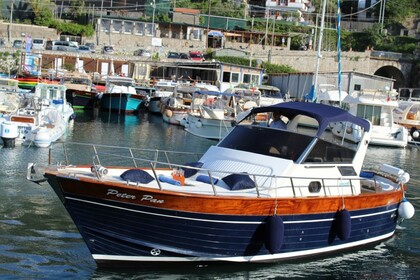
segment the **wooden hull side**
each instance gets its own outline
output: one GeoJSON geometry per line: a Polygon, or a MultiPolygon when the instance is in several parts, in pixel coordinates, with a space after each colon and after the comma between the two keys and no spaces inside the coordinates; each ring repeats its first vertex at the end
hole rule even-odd
{"type": "Polygon", "coordinates": [[[362,195],[357,198],[345,198],[345,205],[352,218],[350,237],[344,241],[337,237],[335,215],[342,205],[342,198],[329,198],[277,199],[277,214],[282,218],[284,225],[284,237],[280,252],[272,254],[266,249],[265,242],[266,231],[265,220],[274,213],[276,199],[210,197],[153,190],[140,187],[135,187],[77,179],[46,174],[48,181],[62,201],[77,227],[97,263],[108,260],[133,262],[164,261],[224,261],[247,262],[269,262],[335,252],[376,242],[391,237],[396,227],[398,206],[402,196],[401,192],[393,192],[377,195],[362,195]]]}
{"type": "Polygon", "coordinates": [[[139,95],[119,93],[103,93],[101,100],[101,108],[104,110],[119,111],[123,111],[126,113],[132,113],[138,111],[140,107],[143,102],[143,97],[139,95]]]}
{"type": "Polygon", "coordinates": [[[73,90],[67,90],[66,93],[66,99],[71,103],[73,108],[81,108],[90,109],[94,108],[98,106],[99,102],[98,94],[96,92],[92,92],[73,90]]]}

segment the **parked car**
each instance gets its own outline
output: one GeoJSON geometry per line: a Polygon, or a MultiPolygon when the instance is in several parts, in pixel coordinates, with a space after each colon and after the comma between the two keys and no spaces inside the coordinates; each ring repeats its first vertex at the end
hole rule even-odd
{"type": "Polygon", "coordinates": [[[77,42],[71,41],[53,41],[53,43],[52,50],[55,51],[76,52],[78,51],[78,46],[77,42]]]}
{"type": "Polygon", "coordinates": [[[106,45],[108,46],[104,46],[102,50],[102,53],[105,54],[113,54],[114,52],[114,48],[112,46],[106,45]]]}
{"type": "Polygon", "coordinates": [[[78,52],[81,53],[91,53],[91,48],[90,50],[89,46],[84,45],[80,45],[78,49],[78,52]]]}
{"type": "Polygon", "coordinates": [[[23,41],[21,40],[14,40],[13,45],[12,47],[17,49],[21,49],[23,46],[23,41]]]}
{"type": "Polygon", "coordinates": [[[45,40],[43,39],[33,39],[32,42],[32,49],[35,50],[44,50],[45,46],[45,40]]]}
{"type": "Polygon", "coordinates": [[[150,57],[151,57],[151,54],[149,50],[141,49],[137,49],[139,50],[134,51],[133,55],[137,56],[150,57]]]}
{"type": "Polygon", "coordinates": [[[180,53],[176,52],[169,52],[167,56],[167,58],[178,59],[180,58],[180,53]]]}
{"type": "Polygon", "coordinates": [[[203,56],[202,52],[198,51],[190,51],[189,54],[190,59],[194,61],[203,61],[205,60],[203,56]]]}
{"type": "Polygon", "coordinates": [[[96,48],[94,43],[90,42],[86,43],[85,45],[89,47],[91,52],[94,53],[96,52],[96,48]]]}
{"type": "Polygon", "coordinates": [[[186,53],[170,52],[169,52],[167,57],[169,58],[178,59],[187,59],[189,58],[187,54],[186,53]]]}

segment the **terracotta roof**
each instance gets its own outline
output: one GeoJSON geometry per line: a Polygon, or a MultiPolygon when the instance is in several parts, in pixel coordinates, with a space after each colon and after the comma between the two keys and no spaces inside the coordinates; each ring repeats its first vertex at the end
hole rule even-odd
{"type": "Polygon", "coordinates": [[[200,12],[201,11],[197,9],[183,8],[176,8],[175,7],[174,12],[183,13],[195,14],[199,14],[200,12]]]}

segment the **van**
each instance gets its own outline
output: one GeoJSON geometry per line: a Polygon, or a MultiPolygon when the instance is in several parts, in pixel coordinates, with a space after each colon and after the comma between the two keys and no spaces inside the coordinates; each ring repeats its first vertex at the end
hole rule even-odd
{"type": "Polygon", "coordinates": [[[53,51],[60,51],[73,52],[77,52],[78,50],[78,46],[75,42],[67,41],[53,41],[52,48],[53,51]]]}
{"type": "Polygon", "coordinates": [[[45,43],[44,39],[33,39],[32,42],[32,49],[35,50],[42,50],[44,49],[44,45],[45,43]]]}

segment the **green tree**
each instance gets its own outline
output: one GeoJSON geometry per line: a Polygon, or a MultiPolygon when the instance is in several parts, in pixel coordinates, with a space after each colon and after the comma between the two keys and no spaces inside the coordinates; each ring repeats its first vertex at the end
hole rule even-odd
{"type": "Polygon", "coordinates": [[[86,13],[85,5],[85,1],[83,0],[71,0],[70,4],[70,8],[71,12],[70,12],[74,17],[78,17],[86,13]]]}
{"type": "Polygon", "coordinates": [[[55,8],[55,4],[49,0],[29,0],[29,2],[32,7],[32,8],[34,15],[34,23],[38,25],[47,26],[48,26],[54,21],[52,9],[55,8]]]}

